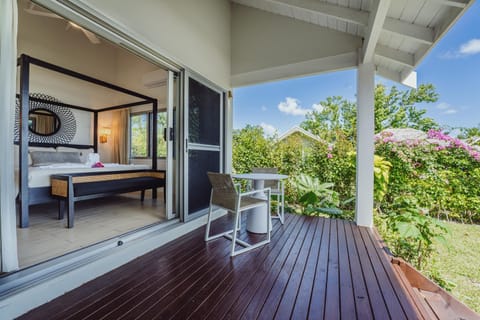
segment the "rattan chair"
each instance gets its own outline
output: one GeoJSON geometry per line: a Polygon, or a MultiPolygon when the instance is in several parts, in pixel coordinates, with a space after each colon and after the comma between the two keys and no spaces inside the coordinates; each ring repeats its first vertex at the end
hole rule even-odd
{"type": "MultiPolygon", "coordinates": [[[[284,223],[284,184],[282,180],[266,180],[263,187],[267,187],[271,188],[271,195],[276,196],[277,204],[276,208],[277,210],[277,215],[272,215],[272,218],[278,218],[283,225],[284,223]]],[[[252,173],[272,173],[277,174],[279,169],[275,168],[252,168],[252,173]]]]}
{"type": "Polygon", "coordinates": [[[261,206],[267,206],[267,212],[270,212],[270,187],[260,190],[267,193],[269,197],[266,199],[259,199],[252,197],[258,190],[242,193],[238,192],[232,179],[231,175],[211,172],[207,172],[212,187],[207,224],[206,226],[205,241],[216,239],[220,237],[226,237],[232,241],[231,256],[234,256],[263,245],[270,242],[271,220],[269,213],[266,215],[267,221],[267,239],[254,244],[248,243],[237,238],[237,232],[241,228],[240,213],[246,210],[261,206]],[[222,208],[231,212],[235,213],[235,216],[232,229],[218,234],[210,235],[210,229],[212,218],[212,212],[214,206],[222,208]],[[243,245],[244,249],[236,250],[236,244],[243,245]]]}

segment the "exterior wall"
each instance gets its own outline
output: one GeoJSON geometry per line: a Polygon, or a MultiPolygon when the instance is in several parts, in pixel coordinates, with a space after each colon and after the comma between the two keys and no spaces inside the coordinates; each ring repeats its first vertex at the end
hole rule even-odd
{"type": "Polygon", "coordinates": [[[254,78],[251,83],[276,80],[288,77],[302,76],[323,71],[334,71],[336,62],[330,59],[321,60],[330,57],[348,54],[348,59],[339,63],[339,69],[348,67],[352,68],[356,66],[356,54],[357,48],[361,47],[361,39],[344,33],[338,32],[309,23],[300,21],[237,4],[232,4],[232,86],[250,84],[237,81],[236,78],[244,74],[264,72],[263,78],[254,78]],[[284,66],[295,66],[292,68],[279,73],[278,68],[284,66]],[[298,64],[310,62],[309,67],[299,68],[298,64]],[[270,72],[273,68],[276,72],[270,72]]]}
{"type": "Polygon", "coordinates": [[[228,89],[230,85],[230,6],[229,0],[216,0],[144,1],[113,0],[82,0],[82,2],[140,36],[139,41],[151,43],[152,49],[158,51],[174,61],[191,69],[220,86],[228,89]]]}

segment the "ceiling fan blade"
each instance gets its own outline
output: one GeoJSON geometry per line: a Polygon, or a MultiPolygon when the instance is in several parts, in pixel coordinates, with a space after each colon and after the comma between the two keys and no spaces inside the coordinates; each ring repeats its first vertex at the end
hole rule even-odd
{"type": "Polygon", "coordinates": [[[83,28],[81,28],[81,30],[85,35],[91,43],[95,44],[99,44],[100,43],[100,39],[93,33],[83,28]]]}
{"type": "Polygon", "coordinates": [[[27,8],[29,9],[23,9],[27,12],[33,15],[43,16],[51,18],[62,19],[63,19],[62,17],[56,14],[50,12],[46,12],[38,10],[27,8]]]}

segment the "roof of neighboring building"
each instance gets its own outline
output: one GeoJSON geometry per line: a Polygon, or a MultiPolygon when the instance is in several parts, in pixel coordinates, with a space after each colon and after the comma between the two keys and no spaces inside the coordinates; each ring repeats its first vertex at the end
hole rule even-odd
{"type": "Polygon", "coordinates": [[[319,137],[305,130],[300,127],[296,126],[294,126],[284,133],[279,137],[279,141],[283,140],[295,133],[299,133],[313,140],[320,142],[322,142],[322,139],[319,137]]]}

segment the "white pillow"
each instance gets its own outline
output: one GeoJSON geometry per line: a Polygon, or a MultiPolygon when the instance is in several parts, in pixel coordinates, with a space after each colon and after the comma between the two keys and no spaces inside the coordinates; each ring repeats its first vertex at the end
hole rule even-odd
{"type": "Polygon", "coordinates": [[[91,166],[98,162],[100,162],[100,157],[98,153],[89,153],[88,156],[86,164],[89,166],[91,166]]]}
{"type": "Polygon", "coordinates": [[[58,152],[77,152],[80,154],[80,158],[82,163],[87,163],[88,161],[88,155],[94,152],[94,150],[93,148],[83,149],[67,147],[60,146],[56,148],[57,153],[58,152]]]}

